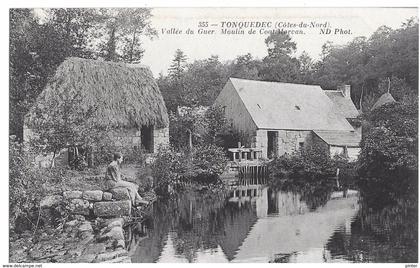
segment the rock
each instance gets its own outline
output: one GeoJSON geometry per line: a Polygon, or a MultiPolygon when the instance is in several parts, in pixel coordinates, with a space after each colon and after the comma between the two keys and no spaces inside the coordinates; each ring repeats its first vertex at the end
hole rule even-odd
{"type": "Polygon", "coordinates": [[[83,235],[83,239],[78,241],[78,244],[81,245],[85,245],[89,243],[93,240],[95,236],[91,233],[85,233],[85,235],[83,235]]]}
{"type": "Polygon", "coordinates": [[[103,200],[106,201],[111,201],[113,196],[112,193],[108,192],[104,192],[103,195],[103,200]]]}
{"type": "Polygon", "coordinates": [[[115,188],[110,190],[114,199],[117,200],[130,200],[130,196],[128,190],[125,188],[115,188]]]}
{"type": "Polygon", "coordinates": [[[79,226],[79,229],[78,227],[79,232],[93,232],[93,229],[90,222],[87,221],[83,223],[79,226]]]}
{"type": "Polygon", "coordinates": [[[71,218],[79,221],[85,221],[85,217],[81,215],[72,215],[71,218]]]}
{"type": "Polygon", "coordinates": [[[63,192],[63,197],[66,199],[75,199],[79,198],[78,199],[82,198],[82,192],[80,191],[67,191],[63,192]]]}
{"type": "Polygon", "coordinates": [[[111,228],[117,226],[118,226],[122,227],[124,223],[124,219],[122,218],[112,218],[114,219],[110,219],[106,221],[106,223],[107,227],[111,228]]]}
{"type": "Polygon", "coordinates": [[[76,261],[74,262],[86,263],[90,263],[94,261],[96,256],[95,254],[89,254],[85,255],[82,255],[74,260],[76,261]]]}
{"type": "Polygon", "coordinates": [[[50,195],[52,196],[47,196],[42,199],[40,203],[41,208],[49,208],[54,207],[58,205],[62,202],[63,198],[61,195],[50,195]]]}
{"type": "Polygon", "coordinates": [[[72,220],[70,221],[69,221],[65,223],[65,226],[69,227],[73,227],[77,225],[79,221],[77,220],[72,220]]]}
{"type": "Polygon", "coordinates": [[[101,253],[105,252],[106,248],[104,243],[94,243],[96,244],[91,244],[87,246],[85,250],[83,252],[84,255],[94,254],[97,255],[101,253]]]}
{"type": "Polygon", "coordinates": [[[70,256],[74,258],[74,257],[78,257],[81,256],[84,249],[79,246],[78,247],[70,249],[67,251],[66,255],[70,256]]]}
{"type": "Polygon", "coordinates": [[[121,257],[117,257],[117,258],[106,261],[103,262],[105,263],[131,263],[131,258],[128,256],[123,256],[121,257]]]}
{"type": "Polygon", "coordinates": [[[125,256],[129,255],[127,254],[129,253],[125,250],[121,249],[115,251],[102,253],[96,256],[95,262],[102,262],[114,259],[118,257],[125,256]]]}
{"type": "Polygon", "coordinates": [[[100,190],[93,190],[91,191],[84,191],[83,194],[83,199],[91,201],[101,201],[102,199],[103,192],[100,190]]]}
{"type": "Polygon", "coordinates": [[[94,203],[94,209],[93,209],[95,216],[100,217],[110,217],[129,216],[131,213],[131,201],[129,200],[125,200],[123,201],[112,201],[98,202],[94,203]]]}
{"type": "Polygon", "coordinates": [[[69,207],[70,211],[75,214],[88,215],[90,214],[89,203],[87,200],[79,199],[72,199],[70,202],[69,207]]]}
{"type": "Polygon", "coordinates": [[[124,250],[125,246],[125,241],[122,239],[120,239],[116,241],[115,248],[123,248],[124,250]]]}
{"type": "Polygon", "coordinates": [[[44,252],[38,249],[33,249],[35,250],[31,250],[29,254],[30,257],[35,260],[38,260],[44,256],[45,254],[44,252]]]}
{"type": "Polygon", "coordinates": [[[112,239],[119,240],[124,240],[124,235],[122,227],[117,226],[115,227],[114,227],[108,232],[108,236],[112,238],[112,239]]]}

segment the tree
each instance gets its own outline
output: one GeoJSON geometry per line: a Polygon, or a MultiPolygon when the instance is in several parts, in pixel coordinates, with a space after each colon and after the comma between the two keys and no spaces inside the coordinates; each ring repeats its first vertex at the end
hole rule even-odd
{"type": "Polygon", "coordinates": [[[99,18],[97,26],[97,31],[98,35],[106,36],[105,40],[100,42],[99,48],[100,52],[99,54],[107,61],[122,61],[130,63],[135,63],[140,62],[144,52],[141,46],[141,36],[145,36],[151,39],[158,35],[155,29],[151,27],[151,10],[147,8],[104,8],[99,10],[99,18]]]}
{"type": "MultiPolygon", "coordinates": [[[[79,147],[87,150],[91,150],[93,146],[101,144],[101,141],[107,140],[107,128],[98,128],[95,122],[95,113],[97,109],[96,105],[86,108],[80,106],[81,93],[70,97],[68,93],[60,95],[58,99],[47,98],[43,105],[36,105],[31,112],[28,122],[31,128],[36,134],[31,139],[31,147],[36,149],[44,153],[53,153],[51,165],[53,168],[55,157],[59,154],[62,149],[72,147],[77,151],[79,147]]],[[[80,163],[76,163],[72,166],[76,168],[81,168],[80,163]]]]}
{"type": "Polygon", "coordinates": [[[174,80],[180,80],[182,76],[186,69],[186,65],[187,57],[181,49],[177,49],[175,52],[174,58],[168,70],[169,76],[174,80]]]}
{"type": "Polygon", "coordinates": [[[299,61],[299,81],[303,83],[311,83],[314,69],[314,63],[313,59],[309,56],[307,52],[303,51],[301,55],[300,55],[298,59],[299,61]]]}
{"type": "Polygon", "coordinates": [[[94,56],[88,48],[88,37],[86,34],[93,26],[94,20],[92,10],[86,9],[49,9],[46,13],[45,22],[41,23],[32,10],[28,9],[10,9],[10,56],[9,60],[10,74],[10,134],[16,135],[18,140],[21,140],[23,136],[23,118],[39,94],[45,86],[49,77],[54,73],[58,65],[67,57],[75,56],[89,58],[94,56]]]}
{"type": "Polygon", "coordinates": [[[261,79],[270,81],[289,82],[294,82],[298,79],[299,71],[299,61],[291,55],[296,51],[296,43],[292,41],[290,36],[286,34],[280,33],[275,33],[269,35],[265,40],[268,50],[268,56],[264,58],[262,68],[260,69],[259,76],[261,79]]]}
{"type": "Polygon", "coordinates": [[[230,74],[229,76],[232,77],[247,79],[251,79],[258,80],[259,78],[258,76],[259,68],[261,68],[261,61],[259,60],[254,59],[252,55],[250,53],[246,53],[248,54],[237,56],[232,63],[228,64],[227,68],[230,74]]]}
{"type": "Polygon", "coordinates": [[[365,115],[365,119],[368,124],[362,139],[361,148],[361,153],[359,159],[359,173],[361,177],[359,183],[367,198],[373,198],[378,197],[382,199],[396,200],[401,197],[417,196],[418,146],[418,104],[412,104],[400,103],[396,103],[386,104],[365,115]]]}

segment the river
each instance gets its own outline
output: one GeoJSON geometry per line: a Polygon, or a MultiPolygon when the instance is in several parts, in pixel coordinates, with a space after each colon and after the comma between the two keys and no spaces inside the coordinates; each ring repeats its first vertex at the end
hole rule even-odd
{"type": "Polygon", "coordinates": [[[262,185],[253,185],[240,187],[225,194],[213,191],[186,191],[173,199],[155,202],[151,219],[140,225],[129,227],[127,238],[128,248],[133,262],[254,262],[417,262],[417,218],[416,213],[402,205],[373,210],[367,207],[361,202],[357,192],[349,192],[345,198],[342,192],[334,192],[325,199],[296,192],[274,190],[262,185]]]}

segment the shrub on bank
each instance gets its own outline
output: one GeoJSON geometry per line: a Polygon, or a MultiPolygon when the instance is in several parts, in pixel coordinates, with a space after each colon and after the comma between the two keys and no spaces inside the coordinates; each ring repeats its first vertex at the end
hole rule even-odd
{"type": "Polygon", "coordinates": [[[335,176],[336,168],[335,162],[324,149],[316,145],[314,145],[306,150],[295,154],[286,154],[276,158],[268,164],[268,167],[270,175],[270,182],[274,184],[280,184],[287,181],[302,182],[319,182],[326,179],[328,177],[335,176]]]}
{"type": "Polygon", "coordinates": [[[156,188],[159,193],[163,194],[167,192],[167,187],[180,185],[183,183],[190,183],[211,184],[220,182],[218,176],[221,175],[228,161],[222,148],[214,145],[205,145],[203,146],[197,146],[190,152],[186,150],[177,152],[173,150],[163,150],[159,151],[152,166],[152,173],[154,178],[156,178],[156,188]]]}
{"type": "Polygon", "coordinates": [[[418,103],[390,103],[382,106],[365,115],[366,126],[362,140],[358,171],[360,175],[359,185],[366,198],[380,200],[380,203],[388,202],[397,200],[402,197],[405,198],[411,197],[417,200],[418,168],[418,103]]]}

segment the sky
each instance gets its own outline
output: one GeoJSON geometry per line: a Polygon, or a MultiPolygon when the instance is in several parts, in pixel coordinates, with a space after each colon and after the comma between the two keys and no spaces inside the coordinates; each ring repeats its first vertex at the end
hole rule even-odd
{"type": "Polygon", "coordinates": [[[282,8],[153,8],[152,13],[152,25],[158,32],[158,37],[151,40],[143,38],[143,46],[145,53],[141,63],[150,67],[156,78],[161,72],[165,75],[177,48],[181,49],[187,56],[189,62],[210,57],[212,55],[218,55],[221,61],[233,60],[236,56],[250,53],[256,58],[262,58],[267,55],[267,48],[264,41],[268,34],[260,34],[257,27],[257,34],[248,34],[248,28],[243,35],[233,34],[222,34],[220,30],[225,29],[228,22],[270,22],[274,25],[278,25],[287,29],[302,29],[305,34],[292,34],[292,39],[297,45],[296,57],[305,51],[314,59],[319,59],[322,47],[325,42],[331,41],[336,45],[344,45],[356,37],[361,36],[369,37],[378,27],[385,25],[394,29],[400,27],[403,22],[412,17],[416,17],[418,12],[416,8],[288,8],[282,8]],[[312,22],[321,24],[328,23],[328,28],[334,32],[330,34],[320,34],[320,28],[286,28],[292,23],[300,24],[301,22],[308,24],[312,22]],[[214,34],[197,34],[199,22],[207,22],[209,27],[202,29],[211,29],[215,30],[214,34]],[[182,30],[182,34],[172,34],[162,33],[162,30],[170,31],[171,28],[182,30]],[[186,34],[187,27],[194,30],[194,34],[186,34]],[[334,34],[336,28],[338,32],[334,34]]]}

